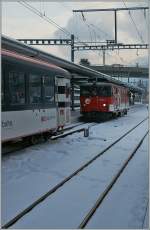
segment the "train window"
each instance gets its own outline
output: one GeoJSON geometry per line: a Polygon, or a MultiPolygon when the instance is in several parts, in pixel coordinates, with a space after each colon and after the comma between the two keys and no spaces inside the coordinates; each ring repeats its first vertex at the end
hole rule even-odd
{"type": "Polygon", "coordinates": [[[86,87],[81,87],[80,91],[80,95],[89,96],[96,96],[97,94],[97,87],[93,86],[95,87],[91,86],[84,86],[86,87]]]}
{"type": "Polygon", "coordinates": [[[2,76],[1,89],[1,102],[3,106],[5,102],[4,99],[4,72],[2,76]]]}
{"type": "Polygon", "coordinates": [[[65,94],[65,86],[58,86],[58,94],[65,94]]]}
{"type": "Polygon", "coordinates": [[[70,86],[67,82],[66,87],[66,91],[65,89],[66,97],[67,98],[68,98],[70,94],[70,86]]]}
{"type": "Polygon", "coordinates": [[[30,88],[29,92],[30,98],[30,103],[33,104],[41,103],[42,102],[41,98],[42,100],[41,93],[41,77],[38,75],[36,75],[30,74],[29,79],[30,88]]]}
{"type": "Polygon", "coordinates": [[[111,87],[109,86],[99,86],[97,92],[98,90],[98,96],[107,96],[105,97],[111,96],[111,87]]]}
{"type": "Polygon", "coordinates": [[[9,82],[10,98],[10,104],[25,104],[25,77],[24,73],[18,72],[10,72],[9,75],[9,82]]]}
{"type": "Polygon", "coordinates": [[[74,98],[75,100],[79,100],[80,98],[80,96],[75,95],[74,98]]]}
{"type": "Polygon", "coordinates": [[[115,88],[115,93],[118,94],[118,88],[115,88]]]}
{"type": "Polygon", "coordinates": [[[83,85],[80,89],[80,95],[87,96],[91,95],[91,91],[90,87],[84,86],[83,85]]]}
{"type": "Polygon", "coordinates": [[[92,95],[92,96],[96,96],[97,94],[97,88],[95,87],[93,87],[91,91],[92,95]]]}
{"type": "Polygon", "coordinates": [[[43,77],[44,81],[43,79],[44,85],[44,96],[45,94],[44,100],[46,103],[50,103],[54,102],[54,79],[48,76],[45,76],[43,77]]]}

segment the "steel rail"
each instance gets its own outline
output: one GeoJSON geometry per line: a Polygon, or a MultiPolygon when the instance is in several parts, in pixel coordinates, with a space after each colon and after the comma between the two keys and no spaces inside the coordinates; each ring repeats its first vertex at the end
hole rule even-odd
{"type": "Polygon", "coordinates": [[[140,125],[149,118],[147,117],[144,119],[135,126],[133,127],[120,137],[117,139],[112,143],[108,146],[102,151],[95,156],[84,164],[79,168],[67,177],[60,182],[55,186],[43,195],[35,201],[22,211],[9,221],[1,227],[4,229],[6,229],[10,227],[20,219],[34,208],[48,197],[55,192],[60,188],[67,182],[75,176],[85,168],[88,166],[98,158],[102,155],[113,146],[126,136],[140,125]]]}
{"type": "Polygon", "coordinates": [[[138,144],[134,149],[127,159],[125,161],[119,170],[113,178],[109,184],[106,188],[103,193],[102,192],[92,208],[90,210],[78,227],[78,229],[83,229],[87,224],[92,217],[96,211],[100,206],[102,203],[104,199],[111,190],[112,188],[115,184],[118,179],[121,175],[124,170],[132,158],[133,158],[137,151],[139,149],[143,142],[149,131],[147,131],[145,135],[142,138],[138,144]]]}

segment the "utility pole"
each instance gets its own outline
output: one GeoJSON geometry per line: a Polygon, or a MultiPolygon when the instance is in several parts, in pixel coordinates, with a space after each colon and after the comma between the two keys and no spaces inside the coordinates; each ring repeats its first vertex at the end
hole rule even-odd
{"type": "Polygon", "coordinates": [[[71,61],[74,62],[74,36],[75,35],[71,34],[71,61]]]}
{"type": "Polygon", "coordinates": [[[105,65],[105,50],[103,50],[103,65],[105,65]]]}
{"type": "Polygon", "coordinates": [[[117,11],[115,9],[114,13],[115,17],[115,43],[117,43],[117,11]]]}
{"type": "Polygon", "coordinates": [[[72,75],[71,80],[71,108],[73,112],[74,110],[74,78],[72,75]]]}

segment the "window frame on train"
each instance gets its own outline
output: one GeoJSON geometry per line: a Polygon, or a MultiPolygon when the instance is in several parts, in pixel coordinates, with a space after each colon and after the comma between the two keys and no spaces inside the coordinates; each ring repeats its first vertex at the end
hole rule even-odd
{"type": "Polygon", "coordinates": [[[55,71],[52,71],[44,70],[40,67],[38,68],[34,66],[26,64],[20,63],[19,62],[19,67],[14,61],[13,63],[9,61],[1,60],[3,61],[2,80],[3,84],[2,85],[3,100],[2,107],[2,111],[18,111],[32,109],[41,109],[52,108],[56,107],[55,98],[55,94],[54,96],[55,90],[55,75],[56,75],[55,71]],[[22,73],[24,74],[25,82],[25,103],[11,103],[10,97],[11,95],[10,82],[9,78],[10,74],[8,73],[13,73],[17,74],[22,73]],[[29,93],[30,89],[30,75],[33,75],[31,74],[39,76],[41,84],[41,102],[37,103],[31,103],[30,101],[30,97],[29,93]],[[52,91],[50,92],[54,94],[49,95],[54,99],[50,101],[45,100],[45,96],[44,79],[45,77],[49,77],[51,80],[51,85],[53,89],[52,91]]]}

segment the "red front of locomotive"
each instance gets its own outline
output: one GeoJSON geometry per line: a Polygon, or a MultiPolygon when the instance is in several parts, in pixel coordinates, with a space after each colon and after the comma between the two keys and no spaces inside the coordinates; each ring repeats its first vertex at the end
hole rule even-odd
{"type": "Polygon", "coordinates": [[[80,100],[81,112],[82,114],[86,113],[99,112],[104,113],[108,113],[109,111],[109,105],[112,104],[111,87],[110,85],[102,84],[100,85],[96,84],[98,85],[90,84],[90,83],[88,84],[80,87],[80,100]]]}

